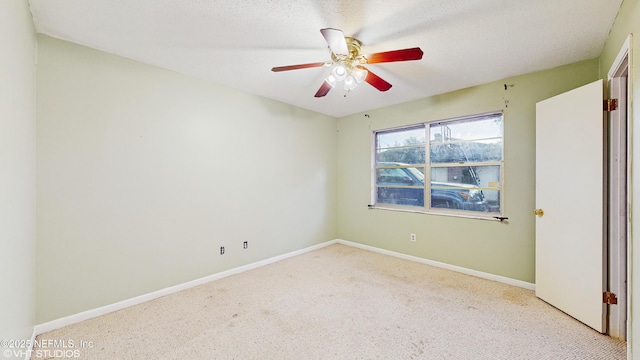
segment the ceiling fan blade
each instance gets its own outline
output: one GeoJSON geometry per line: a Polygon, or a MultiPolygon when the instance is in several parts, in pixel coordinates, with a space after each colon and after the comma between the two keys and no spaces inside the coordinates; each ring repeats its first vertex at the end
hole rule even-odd
{"type": "Polygon", "coordinates": [[[309,68],[320,67],[324,66],[327,62],[319,62],[315,63],[311,63],[294,65],[287,66],[274,67],[270,70],[276,72],[292,70],[309,68]]]}
{"type": "Polygon", "coordinates": [[[345,38],[343,33],[341,30],[330,28],[326,28],[320,30],[328,45],[331,50],[335,55],[340,56],[338,55],[348,56],[349,52],[345,38]]]}
{"type": "Polygon", "coordinates": [[[383,52],[376,53],[364,56],[368,64],[382,63],[387,62],[394,62],[403,61],[418,60],[422,59],[423,55],[423,51],[418,47],[405,49],[383,52]]]}
{"type": "Polygon", "coordinates": [[[378,76],[373,73],[368,69],[363,66],[359,66],[357,67],[367,71],[367,75],[365,79],[365,81],[380,91],[384,92],[385,91],[389,90],[392,86],[392,85],[378,76]]]}
{"type": "Polygon", "coordinates": [[[325,80],[314,96],[315,98],[324,97],[332,88],[332,86],[327,82],[325,80]]]}

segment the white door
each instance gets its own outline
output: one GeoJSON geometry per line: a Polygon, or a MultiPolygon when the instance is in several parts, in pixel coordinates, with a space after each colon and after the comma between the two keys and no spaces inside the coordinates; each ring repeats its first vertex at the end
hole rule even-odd
{"type": "Polygon", "coordinates": [[[536,110],[536,209],[540,209],[545,213],[536,216],[536,296],[603,334],[606,330],[605,308],[603,297],[605,276],[604,223],[604,153],[603,82],[600,80],[574,90],[537,103],[536,110]]]}

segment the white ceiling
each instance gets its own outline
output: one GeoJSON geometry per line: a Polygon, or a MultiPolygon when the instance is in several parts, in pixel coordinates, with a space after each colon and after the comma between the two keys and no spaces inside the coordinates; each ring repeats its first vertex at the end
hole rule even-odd
{"type": "Polygon", "coordinates": [[[446,92],[522,74],[598,57],[623,0],[273,0],[30,0],[36,30],[41,33],[245,91],[332,116],[339,117],[446,92]],[[336,87],[325,98],[313,98],[327,73],[328,68],[314,68],[275,73],[270,71],[271,67],[331,60],[327,45],[319,30],[328,27],[336,28],[363,42],[363,54],[420,46],[424,53],[423,60],[369,65],[370,70],[393,85],[388,92],[379,92],[365,82],[348,94],[336,87]]]}

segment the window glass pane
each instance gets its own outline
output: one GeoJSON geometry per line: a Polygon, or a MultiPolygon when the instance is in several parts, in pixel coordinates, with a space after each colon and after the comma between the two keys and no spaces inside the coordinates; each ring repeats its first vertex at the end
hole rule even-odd
{"type": "Polygon", "coordinates": [[[501,212],[500,205],[500,196],[501,192],[498,190],[482,190],[484,195],[487,202],[488,212],[499,213],[501,212]]]}
{"type": "Polygon", "coordinates": [[[495,115],[495,116],[476,119],[469,119],[458,121],[436,123],[430,125],[430,161],[435,164],[501,161],[503,156],[502,151],[502,115],[495,115]]]}
{"type": "Polygon", "coordinates": [[[378,150],[376,154],[377,161],[379,166],[399,165],[406,164],[425,164],[425,149],[424,145],[419,147],[409,147],[390,149],[382,150],[378,150]]]}
{"type": "Polygon", "coordinates": [[[377,199],[377,203],[417,206],[424,206],[424,167],[391,167],[389,168],[376,168],[377,199]]]}
{"type": "Polygon", "coordinates": [[[480,140],[465,142],[437,143],[432,143],[430,147],[430,160],[432,164],[455,163],[484,162],[501,161],[503,156],[502,151],[502,139],[497,139],[489,141],[485,140],[480,140]]]}
{"type": "Polygon", "coordinates": [[[377,187],[377,203],[384,204],[409,205],[410,206],[424,206],[424,188],[405,188],[383,187],[377,187]]]}
{"type": "Polygon", "coordinates": [[[378,133],[376,136],[376,160],[377,164],[383,166],[409,164],[424,164],[426,159],[425,152],[425,127],[421,127],[403,130],[397,130],[378,133]]]}
{"type": "Polygon", "coordinates": [[[447,142],[454,140],[474,140],[487,139],[502,138],[502,114],[495,114],[497,115],[453,121],[434,123],[430,125],[430,138],[438,141],[447,142]]]}
{"type": "Polygon", "coordinates": [[[439,208],[458,209],[462,210],[500,212],[500,166],[453,166],[451,167],[435,167],[431,169],[431,208],[439,208]]]}
{"type": "Polygon", "coordinates": [[[481,187],[499,187],[500,175],[500,166],[496,165],[490,165],[486,166],[455,166],[433,167],[431,169],[431,181],[446,182],[474,185],[481,187]]]}
{"type": "Polygon", "coordinates": [[[431,204],[431,208],[441,208],[461,210],[480,211],[487,211],[487,205],[481,190],[474,186],[469,185],[465,186],[461,184],[449,183],[431,182],[431,195],[430,200],[431,204]]]}
{"type": "Polygon", "coordinates": [[[394,130],[376,133],[376,149],[384,149],[400,147],[410,145],[425,145],[425,130],[424,126],[401,130],[394,130]]]}
{"type": "Polygon", "coordinates": [[[423,168],[379,168],[376,170],[377,174],[377,185],[382,186],[424,186],[424,179],[423,168]]]}

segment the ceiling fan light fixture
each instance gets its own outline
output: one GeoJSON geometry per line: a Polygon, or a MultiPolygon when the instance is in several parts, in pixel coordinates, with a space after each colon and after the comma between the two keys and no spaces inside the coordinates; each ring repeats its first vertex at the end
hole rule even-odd
{"type": "Polygon", "coordinates": [[[344,89],[348,91],[354,89],[358,84],[355,77],[352,75],[347,75],[344,81],[344,89]]]}
{"type": "Polygon", "coordinates": [[[335,77],[337,81],[341,81],[345,79],[348,74],[347,68],[344,65],[340,64],[336,64],[332,71],[332,75],[335,76],[335,77]]]}
{"type": "Polygon", "coordinates": [[[360,83],[365,80],[368,74],[368,71],[364,69],[355,67],[351,72],[351,74],[354,78],[357,83],[360,83]]]}
{"type": "Polygon", "coordinates": [[[325,78],[325,80],[331,87],[335,87],[335,85],[337,81],[334,75],[332,74],[331,74],[325,78]]]}

